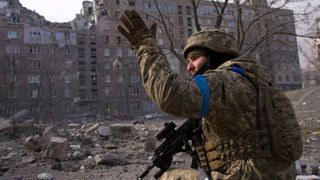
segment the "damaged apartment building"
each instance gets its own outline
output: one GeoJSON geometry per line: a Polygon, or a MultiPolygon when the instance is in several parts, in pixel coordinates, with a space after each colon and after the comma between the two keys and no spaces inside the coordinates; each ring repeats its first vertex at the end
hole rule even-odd
{"type": "MultiPolygon", "coordinates": [[[[83,1],[80,13],[75,15],[74,19],[66,23],[54,23],[46,21],[43,16],[22,6],[18,0],[0,0],[0,56],[1,60],[0,69],[0,116],[9,116],[23,109],[29,110],[36,118],[57,119],[73,114],[128,115],[141,115],[158,111],[158,109],[147,96],[142,85],[137,59],[127,41],[120,34],[115,27],[120,23],[119,18],[124,10],[133,8],[140,12],[145,20],[150,23],[159,15],[153,0],[105,0],[83,1]]],[[[285,90],[292,90],[301,88],[302,81],[297,50],[297,42],[295,37],[286,36],[281,38],[290,42],[290,46],[286,47],[272,38],[264,42],[264,46],[255,55],[267,68],[275,85],[285,90]],[[282,50],[282,53],[270,53],[282,50]]],[[[186,0],[166,0],[158,3],[162,12],[168,16],[169,25],[168,30],[173,35],[174,49],[181,54],[184,40],[196,30],[194,23],[192,6],[186,0]]],[[[183,72],[184,66],[168,51],[170,42],[166,39],[164,29],[159,25],[157,36],[157,42],[163,49],[168,58],[170,65],[175,72],[183,72]]],[[[212,14],[214,7],[210,1],[200,1],[198,16],[200,24],[203,28],[213,26],[214,20],[212,14]]],[[[236,20],[233,6],[231,4],[223,23],[223,27],[234,28],[236,20]]],[[[251,0],[249,5],[267,6],[265,0],[251,0]]],[[[248,8],[245,13],[250,19],[254,13],[248,8]]],[[[294,14],[289,10],[281,10],[288,14],[294,14]]],[[[295,24],[291,24],[293,31],[295,24]]]]}

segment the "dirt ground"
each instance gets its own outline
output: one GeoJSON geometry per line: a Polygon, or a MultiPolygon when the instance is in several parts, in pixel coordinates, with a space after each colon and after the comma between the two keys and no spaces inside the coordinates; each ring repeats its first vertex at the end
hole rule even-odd
{"type": "MultiPolygon", "coordinates": [[[[101,137],[97,133],[85,134],[84,128],[64,126],[59,128],[59,136],[68,138],[69,147],[67,160],[59,161],[45,157],[42,151],[34,151],[27,149],[23,143],[24,140],[29,134],[25,132],[24,133],[7,136],[0,136],[0,179],[9,180],[25,180],[44,179],[67,180],[128,180],[135,179],[147,166],[153,153],[152,150],[160,143],[153,138],[158,131],[163,127],[164,122],[173,121],[178,125],[182,124],[185,120],[169,118],[157,118],[145,120],[110,121],[100,120],[99,124],[109,125],[115,123],[126,123],[133,124],[135,131],[127,138],[110,136],[106,137],[101,137]],[[97,154],[111,154],[109,162],[98,166],[94,159],[97,154]],[[44,175],[44,177],[39,176],[44,175]]],[[[312,168],[320,166],[320,100],[320,87],[316,87],[286,93],[293,103],[303,133],[304,151],[299,163],[307,165],[307,173],[311,174],[312,168]]],[[[179,154],[174,157],[173,166],[187,166],[190,162],[190,158],[183,154],[179,154]]],[[[154,169],[145,179],[151,179],[156,169],[154,169]]],[[[85,126],[91,126],[96,122],[88,122],[85,126]]],[[[37,134],[31,130],[30,134],[34,135],[37,134]]]]}

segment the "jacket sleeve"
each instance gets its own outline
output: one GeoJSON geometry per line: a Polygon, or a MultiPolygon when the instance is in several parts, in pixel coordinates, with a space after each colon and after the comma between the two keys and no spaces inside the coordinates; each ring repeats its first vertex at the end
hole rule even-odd
{"type": "Polygon", "coordinates": [[[188,80],[183,78],[177,74],[172,72],[169,64],[166,57],[162,51],[158,45],[157,47],[155,40],[149,40],[149,41],[140,46],[135,52],[138,57],[138,61],[140,65],[141,75],[143,80],[143,84],[146,91],[149,96],[159,108],[167,113],[178,116],[183,117],[189,118],[196,117],[200,110],[201,103],[202,99],[200,92],[196,84],[193,80],[188,80]]]}

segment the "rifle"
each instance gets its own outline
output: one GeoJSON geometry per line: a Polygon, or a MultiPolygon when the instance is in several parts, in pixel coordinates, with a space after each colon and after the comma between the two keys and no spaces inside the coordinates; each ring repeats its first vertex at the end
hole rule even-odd
{"type": "Polygon", "coordinates": [[[161,170],[155,174],[153,178],[157,179],[170,167],[173,159],[173,155],[179,152],[185,152],[191,155],[193,159],[191,167],[196,169],[198,166],[197,162],[199,162],[196,156],[194,151],[191,149],[190,140],[192,141],[192,145],[196,145],[197,143],[201,143],[201,137],[202,131],[200,123],[202,119],[196,118],[189,119],[177,129],[175,130],[176,124],[172,122],[168,122],[164,124],[164,128],[155,136],[159,140],[165,139],[164,141],[154,152],[151,163],[146,169],[137,179],[140,180],[144,178],[154,167],[157,167],[161,170]]]}

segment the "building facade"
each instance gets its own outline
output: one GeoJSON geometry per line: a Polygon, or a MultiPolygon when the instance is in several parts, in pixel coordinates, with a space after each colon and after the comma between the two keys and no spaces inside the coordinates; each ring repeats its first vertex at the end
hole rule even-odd
{"type": "MultiPolygon", "coordinates": [[[[182,51],[185,39],[196,31],[192,6],[189,1],[181,0],[164,0],[155,5],[153,0],[114,0],[110,1],[104,0],[83,1],[80,13],[70,23],[52,23],[45,20],[42,16],[23,7],[18,0],[11,1],[0,0],[0,39],[0,57],[2,62],[0,66],[1,79],[0,92],[0,116],[8,116],[23,109],[28,109],[37,117],[41,118],[56,119],[64,117],[68,114],[134,115],[140,115],[154,112],[159,110],[148,97],[143,88],[137,60],[129,44],[116,28],[120,22],[119,18],[125,9],[136,9],[148,23],[158,22],[157,42],[163,49],[173,70],[179,74],[186,69],[170,49],[174,49],[178,54],[182,51]],[[164,20],[167,24],[166,30],[160,22],[164,20]],[[163,15],[163,19],[159,16],[158,7],[163,15]],[[172,41],[167,38],[167,34],[171,35],[172,41]]],[[[291,90],[301,88],[302,81],[297,51],[297,42],[295,37],[286,35],[270,38],[261,44],[253,54],[265,65],[275,85],[285,90],[291,90]]],[[[211,27],[215,22],[215,10],[211,1],[201,1],[198,10],[199,22],[202,28],[211,27]]],[[[222,27],[230,29],[236,33],[236,17],[234,5],[230,4],[223,21],[222,27]]],[[[252,0],[248,6],[258,6],[266,9],[266,1],[258,1],[252,0]]],[[[254,11],[244,7],[245,18],[249,20],[254,16],[254,11]]],[[[278,13],[291,14],[286,18],[294,18],[291,10],[282,10],[278,13]]],[[[273,15],[274,20],[281,22],[280,15],[273,15]]],[[[289,28],[295,30],[293,22],[289,28]]]]}

